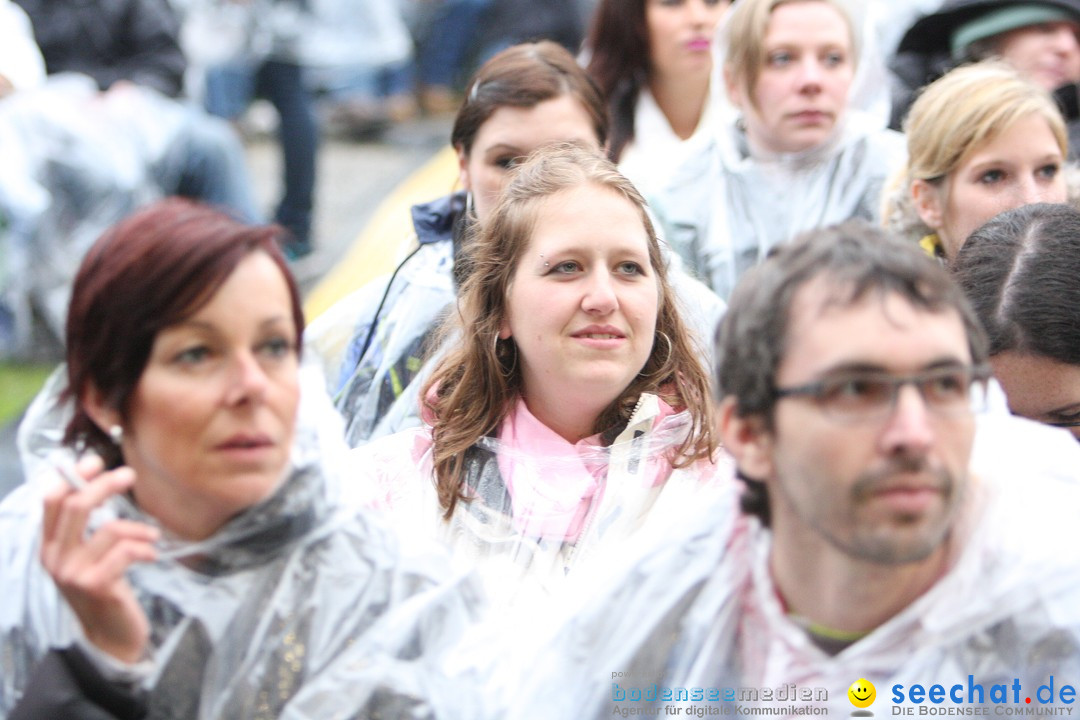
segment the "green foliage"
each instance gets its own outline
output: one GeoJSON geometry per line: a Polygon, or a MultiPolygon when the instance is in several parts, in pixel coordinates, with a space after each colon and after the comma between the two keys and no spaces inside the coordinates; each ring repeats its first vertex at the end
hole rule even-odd
{"type": "Polygon", "coordinates": [[[43,385],[53,368],[51,365],[18,364],[0,363],[0,426],[17,418],[30,401],[43,385]]]}

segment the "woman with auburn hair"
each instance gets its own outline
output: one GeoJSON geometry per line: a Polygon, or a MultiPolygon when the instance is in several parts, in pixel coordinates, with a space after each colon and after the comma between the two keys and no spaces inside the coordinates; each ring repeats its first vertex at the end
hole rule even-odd
{"type": "Polygon", "coordinates": [[[731,4],[730,0],[599,0],[585,42],[586,69],[608,101],[612,119],[612,137],[608,147],[609,156],[647,197],[666,182],[675,168],[703,146],[710,129],[709,90],[712,67],[712,40],[718,23],[731,4]]]}
{"type": "Polygon", "coordinates": [[[1078,193],[1067,186],[1066,168],[1067,138],[1064,119],[1048,93],[1003,63],[988,61],[957,68],[926,87],[912,106],[905,122],[909,161],[894,179],[886,200],[885,221],[889,229],[920,243],[926,251],[950,263],[970,233],[1000,212],[1039,201],[1063,203],[1078,193]]]}
{"type": "Polygon", "coordinates": [[[606,159],[571,145],[539,150],[516,172],[493,214],[469,249],[470,272],[444,334],[450,343],[423,390],[426,426],[360,449],[356,464],[376,468],[379,499],[391,512],[395,526],[420,535],[434,535],[450,545],[454,553],[481,561],[496,594],[518,588],[498,572],[509,569],[544,585],[563,577],[583,551],[625,539],[640,529],[660,502],[676,508],[731,476],[726,464],[720,464],[712,428],[709,384],[699,348],[683,323],[656,237],[639,193],[606,159]]]}
{"type": "Polygon", "coordinates": [[[714,113],[715,131],[712,143],[677,170],[667,188],[654,199],[668,241],[720,297],[726,298],[743,272],[761,261],[775,245],[788,242],[801,232],[855,218],[875,220],[879,217],[881,191],[887,177],[903,162],[903,138],[887,128],[887,81],[884,68],[871,45],[873,37],[865,5],[842,0],[739,0],[726,15],[718,35],[713,87],[725,90],[712,94],[718,103],[714,113]]]}
{"type": "Polygon", "coordinates": [[[414,675],[434,672],[409,663],[444,646],[443,628],[469,621],[473,603],[456,583],[439,586],[438,560],[403,560],[383,526],[338,501],[340,424],[322,392],[319,376],[301,381],[300,354],[303,326],[299,293],[279,248],[283,228],[246,226],[217,211],[175,198],[146,207],[107,231],[85,256],[72,290],[66,338],[67,361],[29,409],[19,435],[28,481],[0,502],[0,570],[5,596],[0,608],[0,715],[7,717],[277,717],[296,712],[325,717],[344,700],[333,674],[349,667],[349,700],[369,714],[423,703],[414,675]],[[369,670],[351,664],[345,652],[368,653],[369,670]],[[411,629],[400,642],[389,637],[383,626],[411,629]]]}

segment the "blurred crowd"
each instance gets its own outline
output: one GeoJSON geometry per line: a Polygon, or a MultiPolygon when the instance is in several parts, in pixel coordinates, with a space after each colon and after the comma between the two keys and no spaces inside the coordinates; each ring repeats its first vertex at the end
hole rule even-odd
{"type": "Polygon", "coordinates": [[[377,2],[373,0],[176,0],[125,0],[102,3],[5,2],[3,19],[4,145],[9,160],[0,189],[4,231],[0,269],[0,358],[55,357],[70,280],[81,255],[104,227],[152,198],[178,194],[226,207],[248,222],[267,218],[283,224],[291,233],[285,252],[295,259],[310,253],[319,139],[324,129],[367,137],[420,112],[453,113],[469,70],[493,52],[530,37],[552,36],[572,48],[580,42],[586,9],[573,0],[542,2],[377,2]],[[241,144],[246,115],[255,99],[265,99],[274,109],[271,129],[280,137],[283,197],[269,212],[256,206],[241,144]]]}
{"type": "Polygon", "coordinates": [[[37,320],[52,331],[64,360],[26,412],[17,438],[26,480],[0,503],[0,718],[559,718],[695,714],[839,715],[912,714],[928,696],[940,714],[988,714],[991,703],[1025,715],[1054,702],[1054,681],[1080,674],[1080,217],[1075,137],[1080,116],[1080,0],[594,0],[415,0],[188,0],[0,0],[0,152],[0,357],[32,353],[37,320]],[[310,233],[320,135],[329,122],[361,128],[406,122],[420,113],[450,115],[456,184],[401,213],[408,237],[385,237],[396,266],[308,318],[291,268],[319,242],[310,233]],[[254,205],[237,125],[256,97],[274,105],[283,160],[283,195],[269,214],[254,205]]]}
{"type": "MultiPolygon", "coordinates": [[[[320,137],[327,131],[365,139],[421,114],[454,115],[471,72],[500,50],[527,39],[550,38],[577,56],[609,99],[614,129],[610,153],[657,207],[676,247],[700,242],[684,230],[714,232],[705,220],[685,217],[704,210],[699,198],[665,207],[656,196],[684,157],[696,156],[701,165],[715,160],[696,150],[740,111],[736,98],[715,91],[708,60],[715,26],[727,2],[707,2],[699,17],[671,21],[651,39],[635,15],[593,0],[398,0],[113,0],[99,8],[92,3],[59,4],[29,0],[4,6],[6,100],[0,131],[12,147],[0,187],[0,207],[4,216],[3,262],[0,268],[0,357],[56,356],[68,285],[78,259],[101,229],[149,199],[178,193],[232,209],[240,219],[278,221],[291,232],[285,252],[294,259],[310,254],[320,137]],[[257,208],[238,138],[269,113],[255,99],[273,106],[268,127],[280,138],[283,195],[273,208],[257,208]],[[696,49],[682,58],[680,32],[695,36],[696,49]]],[[[955,64],[996,55],[995,39],[1033,28],[1072,23],[1069,3],[1043,3],[1046,15],[999,18],[950,47],[956,29],[982,17],[981,3],[910,0],[866,3],[858,12],[858,75],[838,89],[856,115],[873,124],[883,117],[897,131],[917,90],[955,64]]],[[[1033,44],[1010,43],[1011,52],[1028,53],[1031,78],[1055,92],[1072,132],[1079,107],[1071,74],[1068,28],[1042,52],[1033,44]]],[[[873,174],[851,186],[839,209],[807,208],[781,201],[785,214],[822,221],[856,215],[876,217],[879,191],[892,159],[855,168],[873,174]]],[[[757,176],[725,181],[731,222],[752,204],[766,202],[757,176]]],[[[769,239],[758,251],[809,222],[770,219],[769,239]]],[[[701,168],[682,173],[698,192],[712,192],[694,181],[701,168]]],[[[721,259],[704,249],[715,275],[721,259]]],[[[890,141],[871,140],[869,146],[884,152],[890,141]]]]}

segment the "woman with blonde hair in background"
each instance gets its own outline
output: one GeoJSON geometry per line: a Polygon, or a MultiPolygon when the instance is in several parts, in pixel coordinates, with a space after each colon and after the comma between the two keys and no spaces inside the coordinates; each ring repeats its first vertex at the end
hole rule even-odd
{"type": "Polygon", "coordinates": [[[773,246],[790,241],[799,232],[853,218],[877,220],[884,181],[903,161],[903,138],[887,128],[886,74],[873,46],[873,32],[864,6],[839,0],[739,0],[725,17],[715,50],[718,68],[714,73],[715,131],[711,145],[676,171],[669,186],[654,199],[668,241],[719,296],[726,299],[741,273],[764,258],[773,246]]]}
{"type": "Polygon", "coordinates": [[[1067,135],[1062,115],[1046,91],[1025,79],[1007,65],[994,61],[959,67],[925,88],[913,105],[905,123],[909,162],[895,178],[885,200],[884,219],[889,229],[920,243],[926,251],[950,263],[970,233],[1002,211],[1037,202],[1062,203],[1077,195],[1066,182],[1067,135]]]}

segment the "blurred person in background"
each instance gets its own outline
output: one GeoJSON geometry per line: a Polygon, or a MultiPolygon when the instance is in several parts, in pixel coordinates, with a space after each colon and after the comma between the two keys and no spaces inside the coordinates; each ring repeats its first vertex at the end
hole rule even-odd
{"type": "MultiPolygon", "coordinates": [[[[166,0],[106,0],[89,4],[78,0],[16,0],[30,17],[38,45],[44,57],[48,74],[77,73],[92,77],[100,91],[117,95],[155,92],[166,98],[179,98],[186,63],[179,44],[179,21],[166,0]]],[[[242,146],[230,125],[177,101],[155,103],[157,116],[136,118],[142,122],[168,128],[170,132],[155,140],[164,144],[154,162],[153,172],[163,195],[181,195],[229,210],[245,221],[254,221],[260,216],[256,210],[242,146]]],[[[136,101],[130,112],[144,111],[136,101]]]]}
{"type": "Polygon", "coordinates": [[[908,153],[907,165],[894,177],[885,198],[884,221],[895,233],[921,244],[925,251],[950,263],[970,233],[1000,212],[1034,202],[1063,202],[1077,197],[1075,171],[1069,172],[1065,162],[1067,143],[1063,117],[1046,91],[1021,77],[1014,69],[1002,63],[982,62],[953,70],[926,88],[913,106],[905,124],[908,153]]]}
{"type": "Polygon", "coordinates": [[[590,25],[583,52],[587,62],[586,68],[608,101],[613,128],[608,155],[648,199],[667,183],[673,170],[703,148],[713,120],[708,112],[712,63],[712,44],[717,24],[730,4],[729,0],[600,0],[590,25]]]}
{"type": "Polygon", "coordinates": [[[1000,59],[1014,68],[1025,78],[1053,94],[1067,120],[1071,148],[1080,140],[1080,101],[1077,90],[1080,79],[1080,3],[1075,0],[948,0],[935,12],[921,18],[911,25],[901,40],[890,68],[901,81],[894,90],[892,126],[899,128],[919,89],[958,65],[990,59],[1000,59]]]}
{"type": "Polygon", "coordinates": [[[288,258],[296,260],[312,252],[311,231],[314,203],[319,132],[312,95],[306,86],[299,44],[303,30],[303,17],[308,14],[307,0],[224,0],[238,4],[247,10],[248,34],[241,49],[229,60],[206,68],[204,107],[212,114],[236,122],[257,97],[265,98],[274,106],[279,119],[277,132],[282,158],[282,194],[274,213],[274,220],[291,232],[283,247],[288,258]]]}

